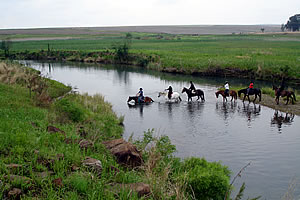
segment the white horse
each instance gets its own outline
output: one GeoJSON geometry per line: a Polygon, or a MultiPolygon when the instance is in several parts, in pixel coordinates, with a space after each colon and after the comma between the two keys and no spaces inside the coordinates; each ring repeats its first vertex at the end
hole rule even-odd
{"type": "Polygon", "coordinates": [[[181,101],[182,101],[182,100],[179,93],[177,92],[173,92],[171,96],[171,99],[168,98],[168,92],[159,92],[158,95],[158,97],[165,96],[165,99],[168,100],[175,100],[176,102],[181,101]]]}

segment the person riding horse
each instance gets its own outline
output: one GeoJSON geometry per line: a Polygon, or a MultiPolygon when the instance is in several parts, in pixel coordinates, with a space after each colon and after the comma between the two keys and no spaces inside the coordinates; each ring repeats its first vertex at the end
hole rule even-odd
{"type": "Polygon", "coordinates": [[[225,92],[225,96],[229,96],[229,85],[228,81],[226,81],[224,87],[225,89],[224,94],[225,92]]]}
{"type": "Polygon", "coordinates": [[[168,90],[168,98],[171,99],[173,93],[173,89],[170,85],[166,90],[168,90]]]}
{"type": "Polygon", "coordinates": [[[141,87],[140,90],[138,92],[136,96],[138,96],[138,101],[139,103],[144,102],[144,99],[143,90],[141,87]]]}
{"type": "Polygon", "coordinates": [[[253,90],[254,86],[253,82],[251,80],[249,87],[247,89],[247,96],[249,94],[250,90],[253,90]]]}
{"type": "Polygon", "coordinates": [[[196,89],[192,81],[190,81],[190,85],[191,84],[189,88],[192,92],[193,93],[197,92],[196,91],[196,89]]]}

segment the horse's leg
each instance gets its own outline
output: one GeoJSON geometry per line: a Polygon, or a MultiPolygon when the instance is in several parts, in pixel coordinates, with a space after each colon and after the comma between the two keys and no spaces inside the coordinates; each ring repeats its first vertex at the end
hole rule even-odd
{"type": "Polygon", "coordinates": [[[179,100],[182,101],[181,97],[179,95],[179,100]]]}
{"type": "Polygon", "coordinates": [[[243,103],[246,97],[246,95],[244,95],[243,101],[243,103]]]}
{"type": "Polygon", "coordinates": [[[276,96],[275,100],[277,105],[279,104],[279,96],[276,96]]]}
{"type": "Polygon", "coordinates": [[[250,99],[249,95],[247,95],[249,103],[251,102],[250,99]]]}
{"type": "Polygon", "coordinates": [[[287,96],[286,106],[288,104],[289,100],[289,96],[287,96]]]}
{"type": "Polygon", "coordinates": [[[257,94],[255,94],[255,99],[254,97],[253,104],[257,98],[257,94]]]}

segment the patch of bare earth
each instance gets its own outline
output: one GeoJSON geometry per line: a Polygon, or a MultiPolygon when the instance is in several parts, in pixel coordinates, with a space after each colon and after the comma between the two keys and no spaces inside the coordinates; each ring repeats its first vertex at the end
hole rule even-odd
{"type": "Polygon", "coordinates": [[[295,103],[296,104],[291,104],[291,102],[287,105],[285,105],[286,101],[287,100],[283,100],[280,96],[280,100],[278,106],[276,103],[274,98],[268,95],[262,95],[262,100],[258,103],[260,104],[274,109],[277,110],[288,113],[297,114],[295,115],[300,115],[300,104],[297,100],[295,103]]]}

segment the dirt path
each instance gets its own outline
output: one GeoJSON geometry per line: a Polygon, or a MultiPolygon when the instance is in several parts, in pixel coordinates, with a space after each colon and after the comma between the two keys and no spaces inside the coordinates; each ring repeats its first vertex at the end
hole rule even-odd
{"type": "MultiPolygon", "coordinates": [[[[285,103],[286,101],[281,98],[280,99],[279,104],[278,106],[275,102],[275,98],[272,97],[268,95],[263,94],[262,96],[262,100],[260,102],[256,102],[260,104],[283,112],[295,114],[299,116],[300,114],[300,105],[299,100],[294,103],[296,104],[291,104],[285,105],[285,103]]],[[[254,98],[250,98],[251,100],[254,98]]]]}

